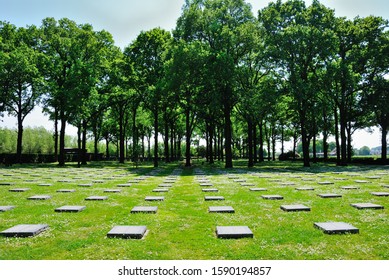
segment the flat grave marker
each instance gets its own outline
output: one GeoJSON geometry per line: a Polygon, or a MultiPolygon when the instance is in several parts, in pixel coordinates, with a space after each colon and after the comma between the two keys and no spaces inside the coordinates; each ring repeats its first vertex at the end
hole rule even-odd
{"type": "Polygon", "coordinates": [[[211,183],[200,183],[200,186],[203,187],[210,187],[214,185],[211,183]]]}
{"type": "Polygon", "coordinates": [[[9,192],[25,192],[31,189],[29,188],[16,188],[14,189],[9,189],[9,192]]]}
{"type": "Polygon", "coordinates": [[[201,192],[218,192],[219,190],[215,188],[205,188],[201,190],[203,191],[201,192]]]}
{"type": "Polygon", "coordinates": [[[79,187],[92,187],[92,184],[90,183],[87,183],[83,184],[78,184],[79,187]]]}
{"type": "Polygon", "coordinates": [[[109,198],[106,196],[90,196],[86,198],[85,199],[85,200],[90,201],[101,201],[106,200],[109,198]]]}
{"type": "Polygon", "coordinates": [[[253,192],[267,191],[267,189],[265,188],[250,188],[249,190],[253,192]]]}
{"type": "Polygon", "coordinates": [[[365,180],[355,180],[355,183],[371,183],[369,181],[365,180]]]}
{"type": "Polygon", "coordinates": [[[222,196],[206,196],[204,197],[205,201],[217,201],[224,200],[226,199],[222,196]]]}
{"type": "Polygon", "coordinates": [[[72,193],[76,191],[73,189],[60,189],[55,192],[66,193],[72,193]]]}
{"type": "Polygon", "coordinates": [[[158,193],[165,192],[169,192],[169,190],[167,189],[160,189],[156,188],[158,189],[153,189],[152,192],[157,192],[158,193]]]}
{"type": "Polygon", "coordinates": [[[335,183],[328,181],[319,181],[321,182],[316,182],[320,185],[331,185],[335,183]]]}
{"type": "Polygon", "coordinates": [[[371,192],[372,195],[377,196],[385,196],[383,197],[389,196],[389,192],[371,192]]]}
{"type": "Polygon", "coordinates": [[[117,184],[117,187],[131,187],[131,184],[129,183],[126,183],[122,184],[117,184]]]}
{"type": "Polygon", "coordinates": [[[26,199],[31,200],[47,200],[51,199],[51,196],[47,195],[37,195],[29,197],[26,199]]]}
{"type": "Polygon", "coordinates": [[[229,206],[211,206],[208,208],[208,212],[211,213],[235,213],[235,211],[233,207],[229,206]]]}
{"type": "Polygon", "coordinates": [[[217,226],[216,229],[216,234],[218,238],[232,239],[241,238],[253,238],[253,233],[248,226],[217,226]]]}
{"type": "Polygon", "coordinates": [[[145,226],[114,226],[107,234],[108,239],[109,238],[113,238],[134,239],[141,239],[143,238],[147,231],[147,227],[145,226]]]}
{"type": "Polygon", "coordinates": [[[263,195],[261,196],[263,199],[270,200],[282,200],[283,198],[283,196],[279,195],[263,195]]]}
{"type": "Polygon", "coordinates": [[[107,189],[103,191],[105,192],[103,193],[119,193],[122,191],[118,189],[107,189]]]}
{"type": "Polygon", "coordinates": [[[159,184],[158,187],[161,187],[168,188],[172,187],[172,184],[171,184],[161,183],[163,184],[159,184]]]}
{"type": "Polygon", "coordinates": [[[0,186],[7,186],[14,185],[14,183],[12,182],[4,182],[0,181],[0,186]]]}
{"type": "Polygon", "coordinates": [[[80,212],[86,209],[86,206],[71,206],[65,205],[67,206],[63,206],[55,209],[55,212],[80,212]]]}
{"type": "Polygon", "coordinates": [[[157,206],[136,206],[132,208],[131,213],[153,213],[153,214],[157,212],[158,208],[157,206]]]}
{"type": "Polygon", "coordinates": [[[20,224],[3,231],[0,234],[6,237],[29,237],[37,235],[41,233],[49,228],[49,226],[45,224],[20,224]]]}
{"type": "Polygon", "coordinates": [[[324,198],[339,198],[343,196],[339,194],[329,193],[325,193],[323,194],[318,194],[319,197],[324,198]]]}
{"type": "Polygon", "coordinates": [[[311,191],[316,190],[312,187],[298,187],[300,188],[296,188],[296,190],[301,191],[311,191]]]}
{"type": "Polygon", "coordinates": [[[341,189],[348,190],[354,190],[359,189],[359,187],[353,186],[345,186],[341,187],[341,189]]]}
{"type": "Polygon", "coordinates": [[[0,212],[4,212],[9,211],[15,208],[15,206],[0,206],[0,212]]]}
{"type": "Polygon", "coordinates": [[[310,207],[308,207],[304,205],[300,204],[295,204],[297,205],[281,205],[280,208],[284,211],[289,212],[306,211],[311,211],[310,207]]]}
{"type": "Polygon", "coordinates": [[[315,227],[323,231],[324,233],[329,234],[335,234],[354,233],[359,233],[359,229],[355,227],[350,224],[342,222],[316,222],[318,223],[314,223],[314,227],[315,227]]]}
{"type": "Polygon", "coordinates": [[[384,206],[376,204],[370,203],[353,203],[355,204],[351,204],[351,206],[356,208],[360,210],[363,209],[384,209],[384,206]]]}
{"type": "Polygon", "coordinates": [[[147,196],[146,198],[145,196],[145,201],[164,201],[165,197],[164,199],[164,196],[147,196]]]}
{"type": "Polygon", "coordinates": [[[38,184],[38,186],[53,186],[53,184],[47,183],[42,183],[38,184]]]}

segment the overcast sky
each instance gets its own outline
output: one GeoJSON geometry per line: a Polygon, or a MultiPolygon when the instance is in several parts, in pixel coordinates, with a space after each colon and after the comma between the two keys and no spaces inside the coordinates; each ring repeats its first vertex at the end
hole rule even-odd
{"type": "MultiPolygon", "coordinates": [[[[9,22],[17,26],[40,25],[43,18],[50,17],[57,19],[66,17],[80,23],[87,23],[92,24],[95,30],[106,30],[113,35],[116,45],[123,48],[132,42],[141,31],[146,31],[156,27],[160,27],[169,31],[173,30],[185,0],[0,0],[0,20],[9,22]]],[[[381,16],[389,20],[389,7],[388,0],[321,0],[322,4],[335,10],[337,16],[344,16],[351,19],[357,16],[364,17],[370,15],[381,16]]],[[[47,118],[42,116],[38,108],[30,116],[26,117],[25,126],[37,126],[42,125],[51,130],[53,125],[47,118]]],[[[354,139],[357,147],[362,145],[379,146],[379,134],[371,136],[362,134],[354,139]]],[[[245,0],[253,6],[254,16],[261,9],[268,5],[269,0],[245,0]]],[[[16,118],[6,117],[0,123],[0,127],[16,127],[16,118]]],[[[75,130],[71,128],[66,132],[75,135],[75,130]]],[[[310,5],[311,0],[305,2],[310,5]]]]}

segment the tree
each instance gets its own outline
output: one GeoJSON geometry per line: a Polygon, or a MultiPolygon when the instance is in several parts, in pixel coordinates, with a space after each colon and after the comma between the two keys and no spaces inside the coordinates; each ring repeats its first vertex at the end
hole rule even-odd
{"type": "Polygon", "coordinates": [[[266,33],[265,39],[271,50],[271,56],[275,64],[275,67],[280,69],[284,72],[284,76],[288,79],[289,91],[293,99],[292,105],[299,117],[299,121],[303,146],[304,167],[310,166],[309,151],[309,144],[312,137],[311,131],[315,117],[314,106],[317,99],[316,95],[317,87],[316,77],[317,73],[323,66],[323,62],[331,56],[334,46],[334,35],[332,30],[334,19],[334,11],[325,7],[315,0],[310,7],[306,7],[304,1],[298,0],[292,0],[283,3],[279,0],[275,3],[270,3],[269,6],[259,12],[259,20],[266,33]]]}
{"type": "Polygon", "coordinates": [[[247,37],[245,24],[253,24],[254,18],[251,12],[251,7],[242,0],[206,0],[202,1],[194,0],[193,1],[187,0],[183,9],[183,13],[177,22],[176,32],[179,32],[181,38],[187,42],[199,41],[206,46],[209,52],[209,58],[207,64],[209,83],[213,85],[214,98],[221,106],[224,118],[225,148],[226,156],[225,167],[230,168],[233,166],[232,161],[232,134],[231,113],[237,101],[237,95],[236,88],[237,80],[236,69],[240,62],[244,54],[248,51],[246,41],[247,37]]]}
{"type": "Polygon", "coordinates": [[[18,135],[17,142],[17,160],[21,163],[23,132],[23,122],[25,118],[34,108],[42,94],[42,83],[43,85],[41,70],[43,63],[43,56],[38,50],[37,40],[39,31],[34,25],[27,28],[18,28],[6,23],[0,26],[0,30],[1,38],[3,38],[0,51],[2,53],[1,58],[1,82],[4,93],[4,98],[1,103],[6,111],[11,115],[17,118],[18,135]]]}
{"type": "Polygon", "coordinates": [[[133,64],[136,77],[135,78],[135,84],[136,92],[141,93],[145,103],[145,107],[149,109],[153,115],[154,119],[154,167],[158,167],[158,145],[159,123],[159,115],[161,108],[161,100],[163,96],[163,92],[164,86],[163,82],[164,72],[164,56],[169,46],[171,35],[168,31],[163,30],[159,28],[156,28],[149,31],[140,33],[137,38],[125,51],[125,53],[133,64]]]}

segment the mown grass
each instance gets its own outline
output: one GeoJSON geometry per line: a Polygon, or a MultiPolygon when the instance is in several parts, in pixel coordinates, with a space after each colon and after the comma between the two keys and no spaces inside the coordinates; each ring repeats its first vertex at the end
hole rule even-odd
{"type": "Polygon", "coordinates": [[[178,164],[162,165],[157,176],[152,176],[130,187],[120,188],[122,193],[104,193],[105,189],[119,189],[116,185],[149,173],[154,169],[146,164],[135,170],[132,165],[102,164],[92,164],[79,169],[74,167],[60,168],[53,166],[36,167],[32,166],[20,166],[0,169],[0,182],[13,181],[13,186],[0,186],[0,205],[15,205],[15,209],[0,213],[0,231],[19,224],[45,223],[50,226],[50,230],[31,238],[10,238],[0,237],[0,259],[7,260],[34,259],[38,260],[129,259],[155,260],[190,259],[198,260],[283,259],[350,259],[354,260],[389,259],[389,197],[379,197],[369,194],[374,191],[389,192],[383,185],[389,185],[389,168],[385,166],[351,166],[338,168],[332,165],[319,164],[307,169],[301,168],[301,163],[264,163],[248,170],[242,162],[236,162],[233,170],[225,170],[220,166],[199,165],[189,169],[181,168],[178,164]],[[143,240],[109,239],[106,235],[114,225],[146,225],[149,231],[143,240]],[[359,234],[327,235],[314,228],[313,222],[339,221],[349,223],[361,229],[359,234]],[[225,240],[216,238],[215,229],[219,225],[246,225],[254,232],[254,238],[225,240]],[[156,194],[151,191],[178,167],[182,172],[168,193],[156,194]],[[194,169],[203,171],[220,193],[203,193],[196,177],[194,169]],[[226,172],[234,173],[261,188],[268,188],[267,192],[249,192],[249,186],[242,186],[228,177],[226,172]],[[139,205],[155,205],[159,207],[157,214],[130,214],[131,208],[139,205]],[[283,212],[279,206],[284,204],[304,204],[311,207],[311,212],[283,212]],[[208,214],[208,206],[226,205],[234,207],[235,214],[208,214]],[[79,213],[55,213],[54,209],[64,205],[86,205],[86,209],[79,213]],[[385,210],[357,210],[349,204],[367,202],[383,205],[385,210]],[[26,198],[38,194],[50,194],[53,199],[42,201],[31,201],[26,198]],[[151,195],[164,195],[166,200],[161,202],[145,202],[144,198],[151,195]],[[326,199],[318,197],[318,193],[342,193],[342,198],[326,199]],[[278,194],[284,196],[284,200],[263,200],[261,194],[278,194]],[[110,197],[105,201],[84,201],[89,195],[102,195],[110,197]],[[226,197],[224,201],[204,201],[204,195],[218,195],[226,197]],[[8,189],[28,186],[29,192],[13,193],[8,189]],[[93,183],[92,187],[79,187],[78,183],[88,183],[102,179],[104,183],[93,183]],[[295,187],[312,186],[315,191],[297,191],[295,187]],[[57,193],[56,189],[76,189],[75,193],[57,193]],[[342,190],[341,186],[358,185],[358,190],[342,190]],[[333,185],[318,185],[319,181],[332,181],[333,185]],[[68,177],[73,182],[63,183],[57,181],[68,177]],[[380,179],[367,179],[368,175],[378,175],[380,179]],[[38,183],[52,183],[49,187],[38,186],[38,183]],[[366,180],[370,183],[356,183],[355,180],[366,180]],[[35,182],[26,182],[26,179],[35,179],[35,182]],[[283,183],[295,183],[290,186],[283,183]]]}

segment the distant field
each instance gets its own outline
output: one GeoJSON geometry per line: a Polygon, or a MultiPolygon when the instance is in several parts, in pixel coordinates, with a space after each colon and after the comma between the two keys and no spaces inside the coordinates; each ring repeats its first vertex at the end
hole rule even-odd
{"type": "Polygon", "coordinates": [[[11,210],[0,213],[0,232],[19,224],[47,224],[50,229],[36,236],[25,238],[8,238],[0,236],[0,260],[68,260],[98,259],[189,260],[296,259],[389,260],[389,196],[374,196],[372,192],[389,192],[389,166],[351,166],[339,168],[333,165],[318,164],[308,169],[301,168],[301,163],[264,163],[248,170],[242,162],[235,162],[235,169],[227,170],[219,166],[198,165],[188,170],[177,164],[163,165],[157,169],[144,165],[136,169],[131,165],[107,164],[93,164],[80,168],[73,167],[59,168],[54,165],[37,166],[24,165],[0,169],[0,206],[16,206],[11,210]],[[107,233],[116,225],[147,225],[148,232],[143,239],[117,239],[107,238],[107,233]],[[218,239],[215,232],[216,226],[248,226],[254,234],[254,238],[230,239],[218,239]],[[329,235],[314,227],[314,222],[346,222],[359,229],[359,234],[339,234],[329,235]],[[53,210],[64,205],[87,206],[83,211],[76,213],[58,213],[53,210]],[[159,206],[156,214],[130,213],[133,206],[159,206]],[[312,211],[296,212],[286,212],[280,209],[280,205],[291,205],[300,204],[309,207],[312,211]],[[208,213],[208,206],[232,206],[236,213],[208,213]],[[377,210],[358,210],[349,204],[372,203],[385,207],[377,210]],[[88,196],[108,196],[106,201],[85,201],[88,196]],[[204,196],[224,196],[224,201],[205,201],[204,196]],[[283,200],[265,200],[261,195],[281,195],[283,200]],[[28,200],[33,195],[49,195],[49,200],[28,200]],[[164,196],[164,201],[145,201],[146,196],[164,196]],[[317,195],[327,193],[342,195],[336,198],[322,198],[317,195]],[[217,188],[217,193],[202,192],[202,188],[217,188]],[[152,191],[157,188],[166,188],[169,192],[157,193],[152,191]],[[18,188],[29,188],[24,192],[10,192],[18,188]],[[61,189],[71,189],[75,192],[56,192],[61,189]],[[157,187],[163,183],[173,185],[170,187],[157,187]],[[250,191],[250,188],[265,188],[261,191],[250,191]],[[206,181],[213,186],[199,186],[206,181]],[[107,190],[121,190],[117,193],[105,192],[107,190]],[[130,184],[130,186],[117,186],[120,184],[130,184]],[[358,188],[341,189],[346,186],[358,188]]]}

